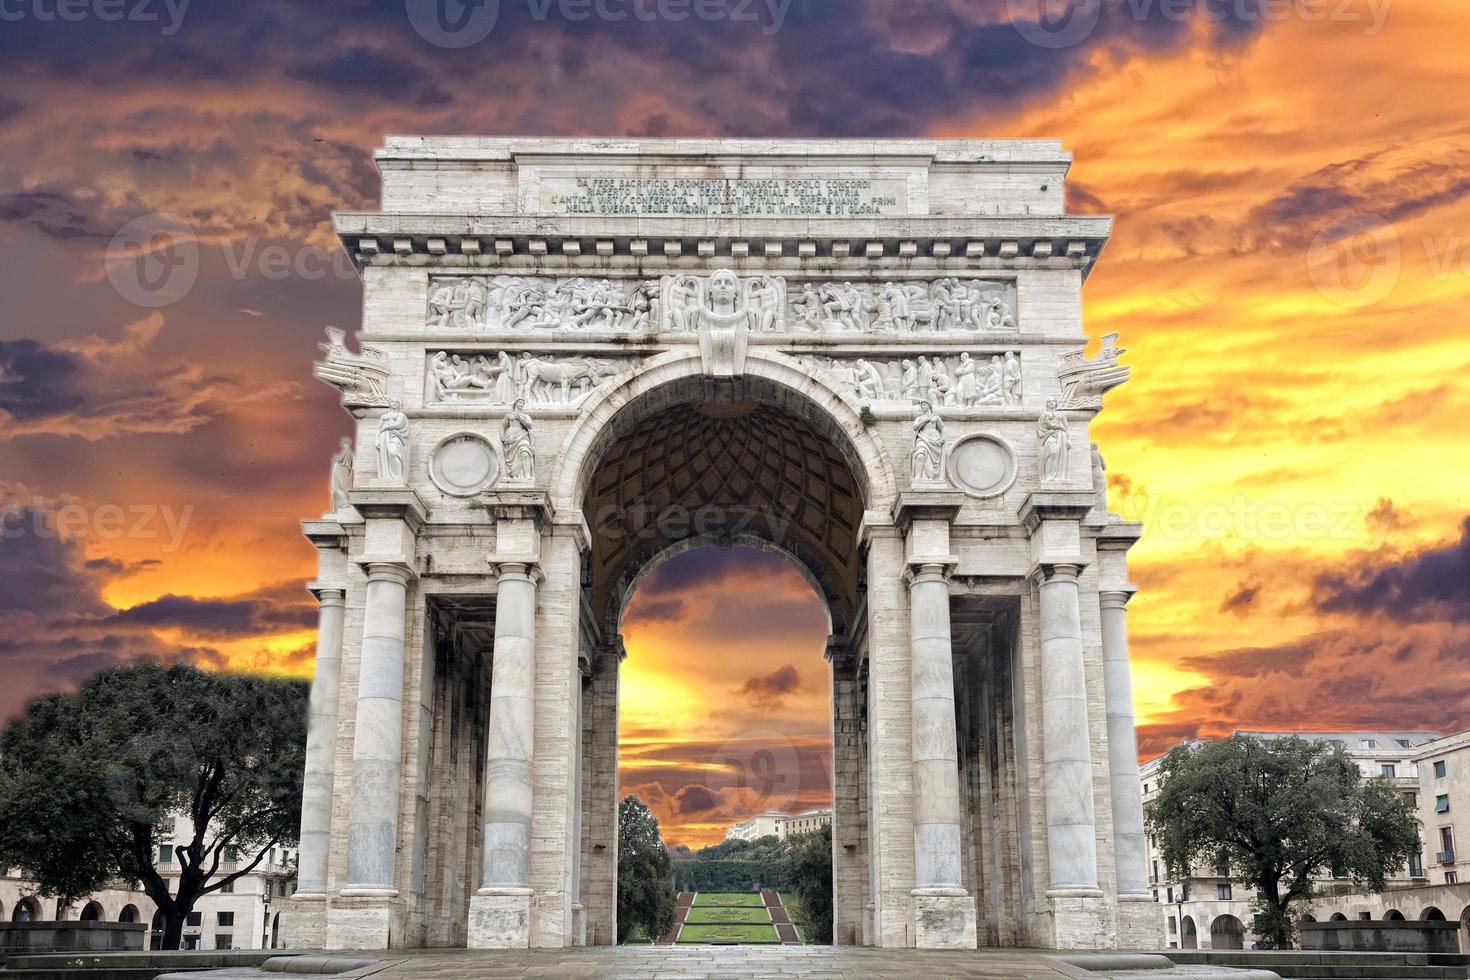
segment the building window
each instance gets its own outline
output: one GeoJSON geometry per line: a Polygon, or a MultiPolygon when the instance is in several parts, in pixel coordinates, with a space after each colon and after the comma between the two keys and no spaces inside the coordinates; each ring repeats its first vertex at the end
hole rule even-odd
{"type": "Polygon", "coordinates": [[[1408,805],[1411,809],[1417,809],[1418,804],[1417,801],[1417,792],[1409,792],[1405,794],[1408,805]]]}
{"type": "Polygon", "coordinates": [[[174,849],[172,844],[161,844],[159,847],[159,864],[170,864],[173,860],[173,855],[174,849]]]}
{"type": "Polygon", "coordinates": [[[1396,778],[1396,768],[1394,764],[1386,763],[1381,765],[1381,773],[1383,777],[1390,778],[1396,778]]]}
{"type": "Polygon", "coordinates": [[[1151,861],[1151,880],[1156,881],[1158,880],[1158,864],[1157,860],[1151,861]]]}
{"type": "Polygon", "coordinates": [[[1446,762],[1443,760],[1438,760],[1433,763],[1433,771],[1435,779],[1443,779],[1446,775],[1446,762]]]}
{"type": "Polygon", "coordinates": [[[223,883],[219,891],[223,894],[231,894],[234,892],[235,880],[231,879],[223,883]]]}
{"type": "Polygon", "coordinates": [[[215,939],[215,949],[220,950],[228,950],[233,948],[233,938],[232,934],[216,934],[215,939]]]}
{"type": "Polygon", "coordinates": [[[217,925],[221,927],[233,927],[234,923],[234,915],[233,911],[221,911],[217,913],[217,925]]]}
{"type": "Polygon", "coordinates": [[[195,910],[188,913],[185,925],[191,927],[198,927],[202,925],[202,911],[195,910]]]}
{"type": "Polygon", "coordinates": [[[1457,872],[1453,871],[1447,871],[1445,874],[1445,884],[1450,885],[1457,883],[1457,872]]]}
{"type": "Polygon", "coordinates": [[[1230,883],[1221,883],[1217,885],[1217,900],[1224,901],[1230,901],[1232,898],[1232,887],[1230,883]]]}
{"type": "Polygon", "coordinates": [[[1378,746],[1376,740],[1363,740],[1361,748],[1365,749],[1376,749],[1378,746]]]}
{"type": "Polygon", "coordinates": [[[228,862],[235,862],[238,857],[238,849],[234,846],[228,845],[222,848],[221,856],[223,861],[228,862]]]}
{"type": "Polygon", "coordinates": [[[1410,740],[1406,739],[1397,739],[1396,741],[1400,747],[1407,748],[1411,748],[1412,744],[1410,740]]]}
{"type": "Polygon", "coordinates": [[[1454,849],[1453,832],[1451,827],[1440,827],[1441,849],[1448,853],[1452,853],[1454,849]]]}
{"type": "Polygon", "coordinates": [[[1174,890],[1172,886],[1167,888],[1167,902],[1172,904],[1174,901],[1174,890]]]}
{"type": "Polygon", "coordinates": [[[1424,877],[1423,861],[1423,857],[1422,853],[1417,852],[1410,855],[1408,867],[1409,876],[1415,878],[1424,877]]]}
{"type": "Polygon", "coordinates": [[[1177,933],[1177,921],[1175,916],[1169,916],[1167,922],[1169,935],[1177,933]]]}
{"type": "Polygon", "coordinates": [[[1450,811],[1449,798],[1447,794],[1441,794],[1436,796],[1435,813],[1446,813],[1450,811]]]}

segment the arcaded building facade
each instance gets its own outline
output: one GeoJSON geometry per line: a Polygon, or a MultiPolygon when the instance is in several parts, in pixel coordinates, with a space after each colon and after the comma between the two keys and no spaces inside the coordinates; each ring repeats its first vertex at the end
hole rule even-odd
{"type": "Polygon", "coordinates": [[[381,211],[336,215],[337,233],[364,280],[363,318],[355,342],[330,328],[315,374],[340,389],[357,429],[333,462],[330,512],[303,525],[319,552],[320,632],[312,706],[298,890],[282,928],[289,945],[346,948],[400,946],[547,947],[615,941],[619,621],[634,586],[664,559],[697,546],[751,545],[783,555],[815,585],[830,615],[836,941],[892,947],[1158,947],[1163,927],[1147,879],[1124,614],[1131,592],[1125,558],[1141,529],[1107,513],[1102,457],[1088,435],[1105,393],[1128,378],[1114,335],[1088,351],[1081,290],[1109,235],[1110,219],[1063,213],[1069,157],[1055,141],[817,141],[392,138],[376,156],[383,183],[381,211]]]}

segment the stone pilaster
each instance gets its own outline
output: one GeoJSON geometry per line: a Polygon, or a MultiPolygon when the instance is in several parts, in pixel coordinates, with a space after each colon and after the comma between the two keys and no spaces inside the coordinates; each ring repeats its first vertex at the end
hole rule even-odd
{"type": "Polygon", "coordinates": [[[325,521],[304,521],[305,536],[318,548],[318,579],[307,586],[318,601],[318,630],[313,681],[310,694],[298,865],[298,888],[283,908],[281,939],[283,948],[320,948],[325,939],[332,804],[335,778],[335,743],[337,735],[346,591],[340,566],[345,564],[345,538],[341,524],[325,521]]]}
{"type": "Polygon", "coordinates": [[[468,934],[469,948],[525,948],[529,946],[531,893],[529,878],[533,787],[531,770],[534,752],[536,591],[541,571],[530,563],[506,563],[499,566],[495,623],[484,811],[482,883],[470,903],[468,934]]]}
{"type": "Polygon", "coordinates": [[[593,657],[585,691],[582,778],[583,821],[581,891],[588,945],[616,945],[617,930],[617,872],[618,850],[617,812],[619,801],[618,774],[618,708],[620,663],[626,655],[620,637],[598,651],[593,657]]]}
{"type": "Polygon", "coordinates": [[[864,911],[868,896],[865,850],[861,845],[862,828],[865,822],[860,791],[862,739],[855,657],[846,641],[831,639],[825,653],[832,670],[831,726],[833,750],[833,831],[832,835],[834,888],[833,903],[834,926],[833,941],[840,946],[861,944],[864,911]]]}
{"type": "Polygon", "coordinates": [[[1135,721],[1125,609],[1137,588],[1127,581],[1126,552],[1141,534],[1138,525],[1114,521],[1101,532],[1098,541],[1101,583],[1099,598],[1109,756],[1109,778],[1118,901],[1119,947],[1140,949],[1157,948],[1164,942],[1161,912],[1153,901],[1147,878],[1147,849],[1138,769],[1135,721]]]}

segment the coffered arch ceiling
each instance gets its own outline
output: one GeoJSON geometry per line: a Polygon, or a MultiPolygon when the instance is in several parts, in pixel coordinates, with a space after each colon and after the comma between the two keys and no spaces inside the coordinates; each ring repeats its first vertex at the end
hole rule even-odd
{"type": "Polygon", "coordinates": [[[584,514],[592,534],[591,577],[593,609],[598,621],[615,630],[625,598],[645,565],[681,542],[697,541],[728,546],[753,539],[768,541],[803,563],[830,606],[834,631],[845,631],[857,606],[860,574],[857,536],[864,509],[864,485],[847,461],[854,455],[841,435],[818,432],[821,421],[798,415],[787,397],[778,403],[761,397],[760,387],[746,384],[672,397],[666,392],[653,405],[630,405],[620,413],[619,424],[593,471],[584,498],[584,514]]]}

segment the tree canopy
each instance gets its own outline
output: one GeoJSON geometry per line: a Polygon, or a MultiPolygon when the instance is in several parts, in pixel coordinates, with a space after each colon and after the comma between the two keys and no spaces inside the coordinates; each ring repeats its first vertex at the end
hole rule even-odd
{"type": "Polygon", "coordinates": [[[1147,808],[1147,820],[1172,878],[1185,881],[1196,864],[1206,861],[1211,868],[1228,866],[1232,876],[1257,888],[1254,930],[1266,947],[1288,948],[1296,931],[1289,914],[1291,903],[1310,896],[1313,880],[1325,874],[1341,876],[1375,891],[1384,889],[1386,877],[1420,847],[1417,826],[1408,802],[1385,778],[1363,779],[1355,762],[1342,751],[1323,742],[1287,737],[1265,741],[1236,734],[1225,740],[1176,746],[1162,761],[1160,792],[1147,808]]]}
{"type": "Polygon", "coordinates": [[[795,918],[805,941],[810,944],[831,944],[833,939],[833,880],[832,829],[830,824],[825,824],[818,830],[793,836],[787,840],[787,853],[783,860],[783,866],[797,899],[795,918]]]}
{"type": "Polygon", "coordinates": [[[299,828],[308,686],[299,681],[201,671],[189,665],[144,662],[104,669],[69,694],[54,694],[34,701],[0,733],[0,862],[19,869],[45,894],[73,900],[118,880],[138,883],[164,916],[163,948],[177,948],[184,921],[197,899],[253,871],[270,847],[294,841],[299,828]],[[173,844],[179,871],[176,878],[165,877],[158,869],[159,844],[173,844]],[[256,855],[248,863],[232,864],[236,853],[256,855]],[[175,837],[174,815],[182,815],[180,839],[175,837]]]}
{"type": "Polygon", "coordinates": [[[663,843],[657,819],[636,795],[628,795],[619,804],[618,898],[617,903],[617,943],[622,944],[638,928],[653,941],[670,931],[674,924],[675,898],[672,882],[672,863],[663,843]]]}

